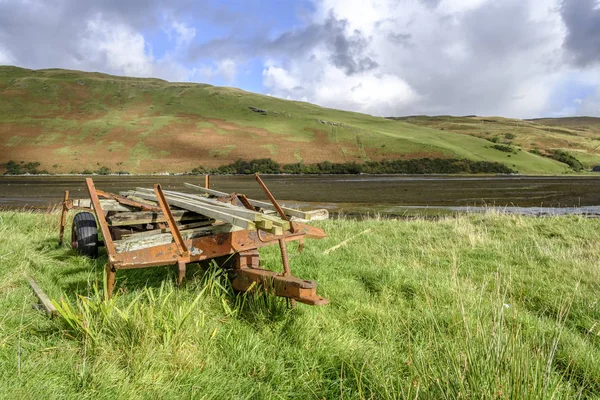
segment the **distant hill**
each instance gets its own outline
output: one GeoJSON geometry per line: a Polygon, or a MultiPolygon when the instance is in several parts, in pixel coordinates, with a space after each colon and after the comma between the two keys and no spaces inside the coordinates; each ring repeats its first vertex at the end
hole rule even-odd
{"type": "Polygon", "coordinates": [[[392,119],[424,127],[467,135],[480,138],[521,149],[550,156],[552,152],[561,151],[568,153],[581,162],[584,167],[588,169],[600,164],[600,118],[586,117],[546,118],[524,120],[496,117],[489,117],[467,116],[463,117],[443,116],[411,116],[407,117],[390,118],[392,119]]]}
{"type": "Polygon", "coordinates": [[[240,159],[271,158],[279,163],[358,162],[398,159],[437,158],[465,158],[477,161],[500,162],[522,173],[561,174],[572,170],[567,164],[544,156],[551,149],[565,149],[588,167],[600,163],[598,127],[592,128],[592,118],[566,124],[550,120],[526,121],[498,118],[462,117],[406,117],[393,120],[320,107],[308,103],[284,100],[231,88],[189,83],[172,83],[157,79],[131,78],[95,73],[55,69],[33,70],[0,65],[0,165],[10,161],[39,162],[42,168],[55,173],[78,172],[103,167],[136,173],[185,172],[199,166],[216,167],[240,159]],[[527,152],[536,149],[538,154],[527,152]]]}

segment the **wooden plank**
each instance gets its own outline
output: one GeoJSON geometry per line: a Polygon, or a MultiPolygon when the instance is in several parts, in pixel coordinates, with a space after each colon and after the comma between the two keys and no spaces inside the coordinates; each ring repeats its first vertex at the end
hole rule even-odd
{"type": "MultiPolygon", "coordinates": [[[[114,211],[123,212],[132,211],[136,210],[136,208],[123,205],[119,203],[115,200],[109,199],[100,199],[100,205],[104,211],[114,211]]],[[[87,198],[88,199],[73,199],[73,206],[75,207],[92,208],[92,204],[91,199],[87,198]]]]}
{"type": "MultiPolygon", "coordinates": [[[[185,187],[189,187],[208,194],[219,197],[228,196],[228,194],[226,193],[204,188],[200,186],[188,183],[184,183],[185,187]]],[[[285,207],[282,207],[286,215],[292,216],[298,218],[309,220],[311,215],[302,211],[289,208],[285,207]]],[[[270,210],[275,210],[275,207],[270,203],[252,199],[248,199],[250,203],[254,206],[259,207],[270,210]]]]}
{"type": "Polygon", "coordinates": [[[262,230],[269,230],[273,228],[273,221],[265,220],[260,220],[262,221],[257,221],[255,222],[258,228],[259,228],[262,230]]]}
{"type": "MultiPolygon", "coordinates": [[[[173,198],[173,196],[166,196],[168,203],[175,206],[194,212],[198,213],[217,220],[221,220],[248,230],[252,230],[256,229],[256,225],[253,221],[227,213],[227,212],[214,209],[203,205],[199,202],[195,202],[191,200],[183,200],[179,198],[173,198]]],[[[138,196],[145,199],[152,200],[156,199],[156,195],[143,192],[137,192],[138,196]]]]}
{"type": "Polygon", "coordinates": [[[58,314],[57,310],[51,301],[35,281],[34,279],[30,278],[29,283],[39,300],[42,307],[47,314],[51,317],[55,316],[58,314]]]}
{"type": "Polygon", "coordinates": [[[264,229],[269,229],[274,225],[281,227],[284,230],[290,230],[290,223],[279,217],[272,215],[268,215],[230,204],[230,203],[221,202],[217,200],[190,194],[188,194],[170,191],[165,191],[165,194],[176,196],[193,200],[197,200],[207,204],[207,206],[220,207],[227,209],[227,212],[233,214],[255,221],[258,227],[260,221],[263,221],[261,229],[264,225],[264,229]]]}
{"type": "MultiPolygon", "coordinates": [[[[179,199],[183,201],[189,201],[193,202],[200,201],[202,207],[206,207],[218,212],[223,212],[224,209],[227,214],[238,216],[253,221],[258,229],[278,235],[281,235],[283,231],[289,230],[290,226],[289,222],[275,216],[268,216],[264,214],[215,200],[201,197],[194,195],[171,191],[165,191],[165,195],[170,199],[179,199]]],[[[137,188],[141,192],[150,195],[151,193],[149,189],[137,188]]],[[[140,192],[135,192],[139,194],[140,192]]]]}
{"type": "Polygon", "coordinates": [[[130,198],[98,190],[97,191],[98,195],[107,199],[111,199],[116,201],[121,205],[133,207],[138,210],[145,211],[162,212],[159,206],[153,205],[149,205],[144,202],[139,202],[130,198]]]}
{"type": "MultiPolygon", "coordinates": [[[[133,225],[166,222],[166,218],[162,213],[148,212],[123,212],[111,216],[107,218],[110,225],[115,226],[133,225]]],[[[195,221],[203,219],[207,219],[204,216],[197,213],[185,210],[173,210],[172,212],[173,216],[176,221],[195,221]]]]}
{"type": "MultiPolygon", "coordinates": [[[[137,237],[148,236],[163,233],[168,233],[170,232],[169,228],[164,228],[158,229],[149,230],[127,234],[122,235],[122,239],[130,238],[133,237],[137,237]]],[[[180,231],[185,230],[212,225],[215,221],[211,219],[206,221],[196,222],[188,224],[180,225],[178,227],[180,231]]]]}
{"type": "Polygon", "coordinates": [[[273,225],[281,227],[282,229],[286,231],[290,229],[290,222],[284,220],[276,216],[272,215],[263,215],[263,219],[272,221],[273,225]]]}
{"type": "Polygon", "coordinates": [[[214,209],[225,208],[227,213],[251,220],[252,221],[262,221],[264,215],[261,213],[236,206],[229,203],[220,202],[212,199],[205,198],[195,195],[181,193],[170,191],[165,191],[165,194],[171,196],[189,200],[198,201],[202,202],[204,206],[209,207],[214,209]]]}
{"type": "MultiPolygon", "coordinates": [[[[173,241],[173,236],[169,233],[161,233],[152,235],[132,237],[114,242],[118,253],[143,249],[156,246],[172,243],[173,241]]],[[[217,225],[197,228],[186,230],[180,230],[183,240],[187,240],[204,236],[220,233],[232,232],[238,230],[242,230],[242,228],[232,226],[231,224],[226,223],[222,223],[217,225]]],[[[196,249],[196,251],[201,250],[202,249],[196,249]]]]}
{"type": "Polygon", "coordinates": [[[329,219],[329,211],[326,209],[317,209],[313,210],[307,211],[307,214],[310,216],[309,220],[314,221],[325,220],[329,219]]]}

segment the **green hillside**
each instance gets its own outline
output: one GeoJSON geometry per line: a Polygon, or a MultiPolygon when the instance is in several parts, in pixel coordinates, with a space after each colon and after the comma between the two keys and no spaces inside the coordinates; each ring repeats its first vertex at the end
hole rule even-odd
{"type": "MultiPolygon", "coordinates": [[[[0,65],[0,165],[10,160],[41,163],[41,168],[53,173],[95,170],[101,166],[134,173],[185,172],[199,166],[216,167],[240,159],[270,158],[280,163],[361,162],[397,159],[440,158],[465,158],[476,161],[500,162],[521,173],[558,174],[573,171],[567,164],[545,157],[546,146],[539,154],[528,153],[529,132],[514,142],[514,153],[495,148],[490,140],[493,135],[480,132],[473,134],[460,129],[448,129],[413,118],[399,121],[325,108],[302,102],[284,100],[231,88],[189,83],[172,83],[157,79],[117,77],[104,74],[52,69],[38,71],[0,65]]],[[[559,128],[567,132],[540,132],[566,140],[566,144],[549,144],[576,153],[587,168],[600,160],[596,147],[600,141],[568,128],[559,128]]],[[[509,124],[498,129],[504,133],[517,128],[509,124]]],[[[522,124],[539,125],[529,121],[517,121],[522,124]]],[[[466,124],[479,124],[467,118],[466,124]]]]}
{"type": "Polygon", "coordinates": [[[552,152],[559,151],[567,152],[579,161],[585,168],[589,169],[600,164],[600,118],[586,117],[549,118],[525,120],[513,119],[498,117],[482,117],[472,116],[462,117],[440,116],[433,117],[425,116],[412,116],[393,119],[424,127],[467,135],[492,141],[519,149],[550,156],[552,152]]]}

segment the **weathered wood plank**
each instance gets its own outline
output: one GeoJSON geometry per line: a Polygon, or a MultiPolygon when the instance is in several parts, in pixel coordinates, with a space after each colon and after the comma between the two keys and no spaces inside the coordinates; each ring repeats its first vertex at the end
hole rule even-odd
{"type": "Polygon", "coordinates": [[[164,191],[165,195],[176,197],[188,200],[197,201],[201,202],[205,206],[218,210],[221,208],[225,208],[227,213],[257,222],[263,220],[264,214],[243,208],[230,204],[190,194],[181,193],[170,191],[164,191]]]}
{"type": "MultiPolygon", "coordinates": [[[[113,242],[118,253],[137,250],[172,243],[173,241],[173,236],[169,233],[159,233],[159,234],[137,237],[133,237],[113,242]]],[[[220,233],[230,232],[243,229],[227,223],[210,226],[180,231],[183,240],[187,240],[209,235],[220,233]]]]}
{"type": "MultiPolygon", "coordinates": [[[[167,228],[160,229],[156,229],[137,232],[122,235],[122,239],[126,239],[128,238],[148,236],[163,233],[169,233],[171,229],[167,228]]],[[[216,220],[209,220],[181,225],[178,225],[178,229],[181,231],[190,229],[212,225],[216,220]]]]}
{"type": "Polygon", "coordinates": [[[52,302],[35,281],[34,279],[30,278],[29,283],[34,292],[38,298],[42,307],[47,314],[51,317],[55,316],[58,314],[57,310],[52,302]]]}
{"type": "MultiPolygon", "coordinates": [[[[148,212],[124,212],[113,215],[107,218],[108,223],[113,226],[133,225],[153,223],[166,222],[166,219],[162,213],[148,212]]],[[[203,219],[207,219],[204,216],[197,213],[185,210],[172,210],[172,213],[176,221],[195,221],[203,219]]]]}
{"type": "MultiPolygon", "coordinates": [[[[195,202],[191,200],[185,200],[164,194],[169,204],[197,213],[204,215],[210,218],[227,222],[233,225],[238,226],[244,229],[253,230],[257,228],[253,221],[227,213],[227,212],[204,206],[199,202],[195,202]]],[[[142,191],[136,191],[137,196],[145,199],[152,200],[156,199],[156,195],[146,192],[142,188],[142,191]]]]}
{"type": "Polygon", "coordinates": [[[263,219],[265,220],[269,220],[273,222],[273,225],[281,227],[284,231],[286,231],[290,229],[290,222],[286,221],[279,217],[272,215],[264,215],[263,213],[263,219]]]}
{"type": "Polygon", "coordinates": [[[289,222],[277,216],[272,215],[268,215],[237,206],[231,204],[208,198],[195,195],[169,191],[165,191],[165,194],[200,201],[206,204],[206,206],[221,207],[227,209],[227,212],[233,214],[255,221],[258,227],[260,221],[263,221],[259,227],[265,229],[269,229],[274,225],[281,227],[284,230],[289,230],[291,226],[289,222]]]}
{"type": "MultiPolygon", "coordinates": [[[[119,203],[115,200],[109,199],[100,199],[100,205],[104,211],[112,211],[125,212],[132,211],[136,210],[136,208],[123,205],[119,203]]],[[[91,199],[87,198],[88,199],[73,199],[73,206],[76,207],[92,208],[91,199]]]]}
{"type": "MultiPolygon", "coordinates": [[[[282,234],[283,231],[291,229],[289,222],[275,216],[270,216],[254,211],[222,202],[213,199],[209,199],[195,195],[171,191],[164,191],[165,195],[169,201],[175,199],[195,203],[200,200],[200,206],[209,208],[216,212],[223,212],[224,209],[226,213],[252,220],[258,229],[278,235],[282,234]]],[[[138,195],[144,194],[153,195],[149,189],[138,188],[138,195]]]]}
{"type": "Polygon", "coordinates": [[[262,221],[257,221],[255,222],[258,228],[259,228],[262,230],[269,230],[273,228],[273,221],[265,220],[260,220],[262,221]]]}
{"type": "MultiPolygon", "coordinates": [[[[310,219],[311,215],[305,212],[298,210],[293,209],[286,207],[282,207],[286,215],[287,215],[306,220],[310,219]]],[[[206,188],[188,183],[184,183],[185,186],[192,188],[205,193],[220,197],[225,196],[229,194],[222,192],[211,189],[206,189],[206,188]]],[[[252,199],[248,199],[250,203],[254,206],[259,207],[270,210],[275,210],[275,207],[270,203],[262,201],[252,199]]]]}

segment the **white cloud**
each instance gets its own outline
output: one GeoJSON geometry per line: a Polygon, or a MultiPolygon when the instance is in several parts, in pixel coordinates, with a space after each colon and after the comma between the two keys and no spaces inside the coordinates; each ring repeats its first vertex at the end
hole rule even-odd
{"type": "Polygon", "coordinates": [[[359,0],[315,0],[314,24],[327,24],[331,17],[342,22],[346,38],[360,37],[362,46],[354,49],[343,47],[345,57],[353,61],[368,58],[372,67],[367,70],[344,70],[331,58],[332,51],[321,41],[302,54],[293,54],[276,66],[265,64],[262,81],[269,92],[277,96],[307,100],[326,106],[357,110],[380,115],[435,114],[472,114],[529,117],[542,115],[547,111],[554,89],[571,69],[562,61],[562,47],[566,32],[558,7],[560,0],[441,0],[438,4],[433,0],[377,0],[366,2],[359,0]]]}
{"type": "Polygon", "coordinates": [[[15,62],[14,58],[9,50],[4,47],[0,43],[0,65],[9,65],[14,63],[15,62]]]}
{"type": "Polygon", "coordinates": [[[166,33],[170,40],[174,39],[178,48],[189,45],[196,36],[196,29],[190,26],[183,22],[177,21],[172,18],[167,18],[166,26],[162,30],[166,33]]]}
{"type": "Polygon", "coordinates": [[[203,65],[197,70],[197,74],[200,76],[203,81],[212,82],[216,79],[223,79],[227,85],[233,84],[237,75],[237,63],[231,59],[224,59],[217,62],[213,65],[203,65]]]}
{"type": "Polygon", "coordinates": [[[88,21],[86,30],[80,42],[80,50],[85,56],[86,62],[96,62],[104,64],[111,70],[116,72],[134,76],[149,77],[153,72],[153,58],[151,50],[146,45],[143,35],[135,31],[126,25],[115,21],[108,21],[99,14],[96,18],[88,21]]]}
{"type": "Polygon", "coordinates": [[[263,70],[264,85],[270,90],[272,95],[287,98],[296,98],[300,100],[310,101],[335,108],[358,111],[378,115],[384,115],[385,111],[402,106],[417,99],[417,95],[408,84],[396,76],[387,74],[375,75],[369,72],[364,72],[348,75],[341,69],[331,65],[324,65],[323,70],[310,81],[300,81],[297,77],[307,65],[303,63],[294,63],[292,67],[286,69],[274,66],[269,66],[263,70]]]}
{"type": "MultiPolygon", "coordinates": [[[[82,61],[84,69],[95,68],[115,74],[142,77],[157,77],[173,81],[187,81],[193,76],[194,70],[177,61],[176,54],[179,48],[174,49],[166,53],[162,58],[156,59],[153,55],[151,46],[146,41],[143,35],[124,23],[104,18],[101,14],[87,22],[86,29],[78,43],[79,52],[83,55],[82,61]]],[[[173,27],[178,44],[192,39],[195,34],[195,30],[187,27],[183,24],[173,22],[173,27]]]]}

